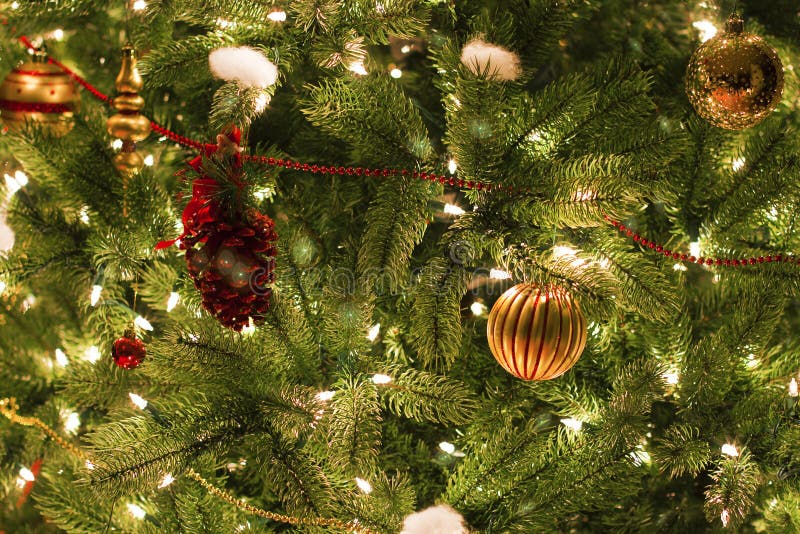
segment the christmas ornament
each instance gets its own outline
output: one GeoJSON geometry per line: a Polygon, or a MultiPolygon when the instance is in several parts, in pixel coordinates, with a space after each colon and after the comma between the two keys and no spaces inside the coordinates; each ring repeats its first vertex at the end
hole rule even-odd
{"type": "Polygon", "coordinates": [[[486,42],[477,38],[468,42],[462,49],[461,61],[473,74],[478,75],[486,74],[488,79],[493,80],[511,81],[517,79],[522,71],[518,55],[501,46],[486,42]]]}
{"type": "Polygon", "coordinates": [[[725,129],[738,130],[756,125],[775,109],[780,100],[784,84],[783,67],[775,50],[758,36],[744,32],[743,20],[736,13],[727,20],[725,31],[702,44],[691,57],[686,73],[686,89],[688,97],[698,114],[714,125],[725,129]]]}
{"type": "Polygon", "coordinates": [[[136,142],[146,139],[151,131],[151,124],[148,118],[142,115],[140,111],[144,105],[144,100],[138,93],[143,87],[143,81],[136,66],[136,55],[132,46],[126,45],[122,51],[122,62],[120,71],[115,81],[117,95],[113,101],[113,106],[118,112],[107,119],[107,129],[110,135],[124,141],[120,151],[114,158],[115,168],[124,175],[137,174],[144,167],[144,159],[136,150],[136,142]]]}
{"type": "MultiPolygon", "coordinates": [[[[186,250],[187,269],[201,295],[204,308],[226,327],[239,331],[252,320],[256,324],[260,324],[269,306],[274,276],[277,237],[272,219],[253,209],[238,213],[223,206],[215,198],[221,185],[205,173],[203,156],[199,156],[189,163],[200,176],[192,185],[193,194],[183,213],[184,233],[179,238],[181,248],[186,250]]],[[[240,132],[235,129],[228,134],[219,136],[217,145],[208,145],[205,149],[205,157],[228,158],[232,168],[231,181],[241,183],[241,161],[240,132]]],[[[156,248],[163,249],[176,242],[160,242],[156,248]]]]}
{"type": "Polygon", "coordinates": [[[577,361],[585,347],[587,332],[586,321],[577,302],[564,290],[551,287],[540,287],[522,283],[511,288],[501,295],[492,308],[488,318],[487,333],[490,350],[500,365],[512,374],[525,380],[547,380],[559,376],[570,369],[577,361]]]}
{"type": "Polygon", "coordinates": [[[133,369],[139,366],[145,358],[146,354],[146,348],[141,339],[137,338],[134,332],[130,330],[125,332],[124,336],[116,340],[112,347],[112,354],[115,364],[124,369],[133,369]]]}
{"type": "Polygon", "coordinates": [[[72,116],[79,108],[79,96],[78,87],[69,75],[56,66],[48,63],[46,53],[38,50],[29,61],[11,71],[0,85],[0,115],[5,126],[12,131],[21,131],[28,120],[37,123],[53,136],[63,136],[73,128],[72,116]]]}

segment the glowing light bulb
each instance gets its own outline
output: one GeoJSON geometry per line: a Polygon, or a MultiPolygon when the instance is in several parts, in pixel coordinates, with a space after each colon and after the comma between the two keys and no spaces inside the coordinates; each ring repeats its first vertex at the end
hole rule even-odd
{"type": "Polygon", "coordinates": [[[737,448],[734,444],[726,443],[721,448],[721,452],[726,455],[733,457],[738,457],[740,453],[737,448]]]}
{"type": "Polygon", "coordinates": [[[5,173],[4,177],[7,191],[7,195],[9,198],[22,188],[22,186],[15,177],[5,173]]]}
{"type": "Polygon", "coordinates": [[[664,372],[663,376],[668,384],[673,385],[677,385],[679,381],[679,373],[676,371],[669,371],[665,373],[664,372]]]}
{"type": "Polygon", "coordinates": [[[62,413],[62,417],[64,421],[64,428],[65,432],[72,435],[76,434],[81,424],[80,418],[78,413],[73,411],[62,413]]]}
{"type": "Polygon", "coordinates": [[[447,442],[442,442],[437,446],[443,451],[448,454],[452,454],[455,450],[455,446],[451,443],[447,442]]]}
{"type": "Polygon", "coordinates": [[[720,519],[722,523],[723,527],[727,527],[728,523],[729,525],[730,515],[728,509],[723,509],[720,515],[720,519]]]}
{"type": "Polygon", "coordinates": [[[687,271],[688,269],[686,266],[680,263],[676,263],[673,265],[673,269],[676,271],[687,271]]]}
{"type": "Polygon", "coordinates": [[[318,401],[322,402],[326,402],[331,400],[334,397],[335,393],[334,391],[327,390],[329,391],[323,391],[316,394],[315,397],[318,401]]]}
{"type": "Polygon", "coordinates": [[[390,376],[383,374],[374,374],[372,378],[373,383],[377,385],[384,385],[389,383],[393,380],[390,376]]]}
{"type": "Polygon", "coordinates": [[[457,163],[454,159],[450,159],[448,162],[448,170],[450,174],[455,174],[457,170],[457,163]]]}
{"type": "Polygon", "coordinates": [[[11,8],[14,9],[18,9],[19,5],[20,4],[16,1],[14,1],[13,3],[12,1],[11,8]]]}
{"type": "Polygon", "coordinates": [[[696,241],[690,243],[689,248],[690,255],[697,257],[700,257],[700,243],[696,241]]]}
{"type": "Polygon", "coordinates": [[[69,362],[68,358],[62,349],[58,348],[55,351],[55,358],[57,363],[62,367],[66,366],[69,362]]]}
{"type": "Polygon", "coordinates": [[[98,303],[101,297],[102,291],[103,291],[103,287],[99,285],[93,285],[90,297],[90,303],[92,307],[95,307],[98,303]]]}
{"type": "Polygon", "coordinates": [[[4,293],[7,287],[6,283],[4,281],[0,281],[0,294],[4,293]]]}
{"type": "Polygon", "coordinates": [[[154,157],[152,154],[148,154],[144,159],[144,164],[147,166],[153,166],[154,164],[154,157]]]}
{"type": "Polygon", "coordinates": [[[90,224],[89,210],[88,206],[83,206],[80,211],[79,214],[79,219],[85,224],[90,224]]]}
{"type": "Polygon", "coordinates": [[[89,460],[86,460],[85,463],[85,467],[89,470],[93,470],[95,469],[95,465],[89,460]]]}
{"type": "Polygon", "coordinates": [[[566,427],[576,432],[581,431],[583,422],[574,418],[569,418],[563,418],[559,421],[566,427]]]}
{"type": "Polygon", "coordinates": [[[367,335],[367,339],[372,342],[374,342],[377,338],[380,332],[380,327],[381,327],[380,323],[376,323],[376,324],[372,326],[369,330],[367,335]]]}
{"type": "Polygon", "coordinates": [[[354,73],[360,75],[367,75],[368,73],[364,64],[362,61],[353,61],[348,67],[349,70],[354,73]]]}
{"type": "Polygon", "coordinates": [[[732,162],[732,168],[734,172],[736,172],[743,168],[745,166],[746,160],[741,157],[737,157],[739,158],[734,158],[732,162]]]}
{"type": "Polygon", "coordinates": [[[511,274],[506,271],[498,269],[492,268],[489,275],[491,279],[502,280],[510,279],[512,278],[511,274]]]}
{"type": "Polygon", "coordinates": [[[143,330],[152,332],[153,328],[150,322],[142,316],[140,315],[135,318],[134,323],[135,325],[143,330]]]}
{"type": "Polygon", "coordinates": [[[479,301],[475,301],[470,305],[470,309],[474,316],[481,316],[486,314],[487,308],[485,304],[479,301]]]}
{"type": "Polygon", "coordinates": [[[703,20],[699,21],[695,21],[692,25],[699,33],[699,37],[702,42],[708,41],[709,40],[716,36],[718,30],[715,25],[711,22],[707,20],[703,20]]]}
{"type": "Polygon", "coordinates": [[[411,50],[411,46],[409,45],[403,45],[400,50],[402,54],[408,54],[411,50]]]}
{"type": "Polygon", "coordinates": [[[59,41],[63,39],[64,35],[64,32],[61,28],[57,29],[52,32],[52,36],[54,39],[59,41]]]}
{"type": "Polygon", "coordinates": [[[130,391],[128,395],[133,404],[140,409],[144,410],[148,405],[148,401],[139,395],[130,391]]]}
{"type": "Polygon", "coordinates": [[[158,489],[162,489],[168,486],[174,482],[175,480],[174,476],[170,473],[168,473],[163,476],[158,485],[158,489]]]}
{"type": "Polygon", "coordinates": [[[271,96],[265,92],[261,92],[256,98],[254,104],[254,109],[256,113],[262,113],[271,100],[271,96]]]}
{"type": "Polygon", "coordinates": [[[402,77],[402,70],[396,67],[390,70],[390,76],[393,78],[398,79],[402,77]]]}
{"type": "Polygon", "coordinates": [[[141,11],[145,9],[146,9],[147,5],[145,0],[135,0],[132,5],[132,9],[135,11],[141,11]]]}
{"type": "Polygon", "coordinates": [[[167,312],[171,312],[178,304],[180,299],[180,295],[176,292],[171,292],[167,302],[166,309],[167,312]]]}
{"type": "Polygon", "coordinates": [[[32,482],[35,480],[35,476],[31,470],[29,468],[25,467],[21,467],[19,471],[19,477],[25,481],[28,482],[32,482]]]}
{"type": "Polygon", "coordinates": [[[256,331],[256,327],[252,318],[253,317],[249,317],[248,322],[248,324],[243,327],[241,331],[243,335],[249,336],[253,335],[256,331]]]}
{"type": "Polygon", "coordinates": [[[281,10],[276,10],[270,12],[267,16],[268,19],[274,22],[285,22],[287,18],[286,12],[281,10]]]}
{"type": "Polygon", "coordinates": [[[355,482],[358,487],[363,493],[368,494],[372,492],[372,487],[370,483],[366,480],[359,477],[355,477],[355,482]]]}
{"type": "Polygon", "coordinates": [[[135,518],[141,520],[147,516],[146,511],[136,504],[134,503],[128,503],[127,508],[130,514],[135,518]]]}
{"type": "Polygon", "coordinates": [[[456,216],[460,216],[464,214],[465,210],[458,206],[453,204],[445,203],[443,210],[444,213],[456,216]]]}
{"type": "Polygon", "coordinates": [[[788,391],[789,396],[794,397],[798,397],[798,383],[796,379],[792,378],[789,384],[788,391]]]}
{"type": "Polygon", "coordinates": [[[85,351],[84,358],[86,360],[93,364],[97,362],[101,358],[101,354],[97,346],[91,346],[85,351]]]}
{"type": "Polygon", "coordinates": [[[116,150],[120,150],[123,146],[124,142],[120,139],[114,139],[111,144],[112,148],[116,150]]]}

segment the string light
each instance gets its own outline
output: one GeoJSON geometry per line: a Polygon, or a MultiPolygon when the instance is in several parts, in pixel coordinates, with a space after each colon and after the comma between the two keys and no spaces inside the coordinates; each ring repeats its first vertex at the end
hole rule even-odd
{"type": "Polygon", "coordinates": [[[62,411],[61,415],[64,421],[64,429],[67,434],[76,434],[81,425],[81,421],[78,413],[73,411],[62,411]]]}
{"type": "Polygon", "coordinates": [[[329,391],[323,391],[316,394],[315,397],[319,402],[325,402],[329,401],[334,397],[335,393],[336,392],[332,391],[328,390],[329,391]]]}
{"type": "Polygon", "coordinates": [[[753,368],[757,367],[760,363],[760,360],[756,358],[754,354],[753,355],[752,353],[748,355],[747,360],[747,367],[749,368],[753,368]]]}
{"type": "Polygon", "coordinates": [[[356,484],[361,491],[366,494],[370,494],[373,488],[370,483],[366,480],[359,477],[355,477],[356,484]]]}
{"type": "Polygon", "coordinates": [[[36,304],[36,298],[33,294],[29,294],[22,303],[22,306],[23,312],[26,312],[36,304]]]}
{"type": "Polygon", "coordinates": [[[103,287],[99,285],[93,285],[90,297],[90,303],[92,307],[95,307],[98,303],[101,297],[102,291],[103,291],[103,287]]]}
{"type": "Polygon", "coordinates": [[[111,144],[112,148],[116,150],[120,150],[123,146],[123,141],[120,139],[114,139],[111,144]]]}
{"type": "Polygon", "coordinates": [[[241,331],[243,335],[248,336],[249,336],[253,335],[256,331],[256,327],[252,318],[253,317],[249,317],[248,324],[243,327],[241,331]]]}
{"type": "Polygon", "coordinates": [[[140,409],[144,410],[148,405],[148,401],[139,395],[130,391],[128,395],[133,404],[140,409]]]}
{"type": "Polygon", "coordinates": [[[61,348],[57,348],[55,351],[55,359],[58,365],[64,367],[69,364],[69,359],[61,348]]]}
{"type": "Polygon", "coordinates": [[[583,422],[577,419],[571,417],[569,418],[563,418],[559,421],[566,427],[576,432],[580,431],[582,428],[583,422]]]}
{"type": "Polygon", "coordinates": [[[679,375],[678,371],[674,370],[669,370],[671,371],[666,372],[662,375],[668,384],[673,385],[677,385],[679,381],[679,375]]]}
{"type": "Polygon", "coordinates": [[[162,489],[168,486],[174,482],[176,478],[170,473],[166,473],[162,478],[158,485],[158,489],[162,489]]]}
{"type": "Polygon", "coordinates": [[[726,443],[721,448],[721,452],[726,455],[733,457],[738,457],[740,453],[737,448],[734,444],[726,443]]]}
{"type": "Polygon", "coordinates": [[[134,503],[128,503],[127,508],[130,514],[135,518],[141,520],[145,518],[147,514],[144,509],[143,509],[138,505],[134,503]]]}
{"type": "Polygon", "coordinates": [[[88,361],[92,364],[96,363],[101,357],[101,354],[97,346],[93,345],[86,350],[84,355],[84,359],[88,361]]]}
{"type": "Polygon", "coordinates": [[[132,9],[135,11],[141,11],[146,9],[147,5],[145,1],[146,0],[135,0],[132,5],[132,9]]]}
{"type": "Polygon", "coordinates": [[[745,166],[746,160],[741,157],[737,157],[739,158],[734,158],[732,162],[732,168],[734,172],[736,172],[743,168],[745,166]]]}
{"type": "Polygon", "coordinates": [[[465,212],[462,208],[453,204],[447,203],[444,205],[443,212],[446,214],[457,216],[462,216],[465,212]]]}
{"type": "Polygon", "coordinates": [[[13,176],[8,174],[4,175],[7,191],[7,195],[9,198],[22,188],[28,184],[28,179],[27,175],[23,172],[19,170],[15,172],[13,176]]]}
{"type": "Polygon", "coordinates": [[[274,22],[285,22],[287,18],[286,12],[282,10],[275,10],[270,12],[267,16],[268,19],[274,22]]]}
{"type": "Polygon", "coordinates": [[[271,99],[270,95],[266,92],[261,92],[256,98],[254,104],[254,110],[257,114],[263,112],[266,107],[269,103],[271,99]]]}
{"type": "Polygon", "coordinates": [[[359,75],[367,75],[368,73],[363,62],[361,61],[354,61],[349,64],[348,69],[352,72],[359,75]]]}
{"type": "Polygon", "coordinates": [[[62,40],[64,36],[64,32],[61,28],[54,30],[51,35],[53,36],[51,37],[58,41],[62,40]]]}
{"type": "Polygon", "coordinates": [[[790,397],[798,397],[798,383],[796,379],[794,378],[793,377],[790,381],[788,388],[788,393],[790,397]]]}
{"type": "Polygon", "coordinates": [[[35,475],[29,468],[22,466],[19,471],[19,475],[17,479],[17,486],[21,488],[24,487],[26,483],[35,481],[35,475]]]}
{"type": "Polygon", "coordinates": [[[727,508],[723,509],[720,515],[720,519],[724,528],[728,526],[730,518],[730,514],[727,508]]]}
{"type": "Polygon", "coordinates": [[[470,309],[474,316],[480,316],[485,315],[487,311],[487,307],[484,303],[479,301],[475,301],[470,305],[470,309]]]}
{"type": "Polygon", "coordinates": [[[80,209],[79,214],[79,218],[83,223],[88,225],[90,222],[89,212],[89,208],[88,206],[84,206],[80,209]]]}
{"type": "Polygon", "coordinates": [[[393,78],[398,79],[402,77],[402,70],[396,67],[390,70],[390,76],[393,78]]]}
{"type": "Polygon", "coordinates": [[[166,311],[169,312],[173,311],[179,302],[181,296],[176,292],[171,292],[167,302],[166,311]]]}
{"type": "Polygon", "coordinates": [[[444,442],[439,443],[438,447],[443,451],[448,454],[452,454],[455,450],[455,445],[446,441],[444,442]]]}
{"type": "Polygon", "coordinates": [[[18,9],[19,5],[20,4],[16,1],[13,1],[11,5],[11,9],[18,9]]]}
{"type": "Polygon", "coordinates": [[[372,382],[377,385],[384,385],[389,383],[393,380],[390,376],[383,374],[374,374],[372,377],[372,382]]]}
{"type": "Polygon", "coordinates": [[[502,280],[510,279],[512,278],[511,274],[506,271],[498,269],[492,268],[490,271],[489,275],[491,279],[502,280]]]}
{"type": "Polygon", "coordinates": [[[95,469],[95,465],[89,460],[87,459],[85,462],[85,466],[87,470],[91,470],[90,471],[95,469]]]}
{"type": "Polygon", "coordinates": [[[149,321],[139,314],[135,319],[134,322],[135,325],[143,330],[148,331],[152,331],[153,327],[149,321]]]}
{"type": "Polygon", "coordinates": [[[697,241],[695,241],[690,243],[689,247],[690,255],[697,257],[699,257],[701,249],[700,248],[700,243],[697,241]]]}
{"type": "Polygon", "coordinates": [[[696,21],[692,24],[695,29],[698,30],[700,39],[702,42],[706,42],[716,36],[718,30],[715,25],[711,22],[707,20],[699,20],[701,21],[696,21]]]}
{"type": "Polygon", "coordinates": [[[147,166],[153,166],[154,164],[154,157],[152,154],[148,154],[144,159],[144,164],[147,166]]]}
{"type": "Polygon", "coordinates": [[[376,323],[376,324],[372,326],[369,330],[367,335],[367,339],[371,342],[374,342],[377,338],[380,332],[380,327],[381,327],[380,323],[376,323]]]}
{"type": "Polygon", "coordinates": [[[688,269],[686,266],[680,263],[676,263],[673,265],[673,269],[676,271],[687,271],[688,269]]]}
{"type": "Polygon", "coordinates": [[[4,293],[7,287],[7,285],[4,281],[0,280],[0,294],[4,293]]]}

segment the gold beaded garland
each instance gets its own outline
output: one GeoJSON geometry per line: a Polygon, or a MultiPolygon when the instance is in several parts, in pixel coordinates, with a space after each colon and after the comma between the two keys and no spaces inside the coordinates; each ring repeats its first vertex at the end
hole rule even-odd
{"type": "Polygon", "coordinates": [[[691,57],[686,74],[686,91],[689,99],[698,114],[717,127],[733,130],[739,130],[756,125],[775,109],[780,100],[784,84],[783,67],[775,49],[758,36],[744,32],[743,20],[734,13],[727,22],[725,31],[702,44],[691,57]]]}
{"type": "Polygon", "coordinates": [[[573,300],[569,293],[559,288],[536,286],[524,283],[513,286],[501,295],[492,308],[488,318],[487,333],[490,350],[500,365],[510,373],[525,380],[547,380],[557,377],[569,370],[578,360],[585,346],[587,334],[586,321],[577,301],[573,300]]]}

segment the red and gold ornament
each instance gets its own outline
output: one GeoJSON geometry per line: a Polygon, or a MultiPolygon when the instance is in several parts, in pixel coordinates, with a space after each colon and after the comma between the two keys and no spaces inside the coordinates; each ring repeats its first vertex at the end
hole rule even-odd
{"type": "Polygon", "coordinates": [[[585,346],[587,335],[586,321],[578,303],[564,289],[552,287],[539,287],[523,282],[510,288],[498,298],[488,317],[487,332],[489,347],[496,360],[508,372],[524,380],[548,380],[559,376],[569,370],[578,360],[585,346]]]}
{"type": "Polygon", "coordinates": [[[70,76],[59,67],[48,62],[48,57],[44,51],[36,51],[31,60],[12,70],[0,84],[0,116],[5,127],[12,131],[21,131],[27,122],[33,122],[42,126],[44,130],[55,136],[63,136],[73,128],[73,114],[78,110],[80,99],[77,85],[70,76]]]}
{"type": "Polygon", "coordinates": [[[133,369],[139,366],[146,357],[146,348],[142,340],[137,337],[133,331],[126,331],[123,337],[118,338],[114,343],[112,347],[112,356],[116,365],[121,368],[126,369],[133,369]]]}
{"type": "MultiPolygon", "coordinates": [[[[252,320],[254,324],[260,324],[269,307],[274,275],[277,237],[272,219],[253,209],[231,215],[214,197],[219,192],[220,184],[203,171],[204,157],[228,157],[231,161],[235,181],[241,181],[241,148],[239,144],[242,136],[238,129],[234,129],[218,137],[218,145],[206,145],[204,156],[197,157],[188,164],[201,176],[192,183],[192,196],[183,213],[184,234],[180,236],[180,247],[186,251],[187,269],[201,295],[204,308],[226,327],[240,332],[252,320]]],[[[163,249],[176,242],[160,242],[156,249],[163,249]]]]}

